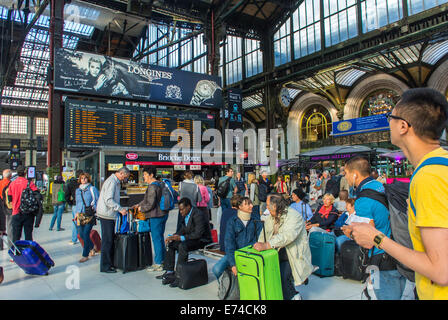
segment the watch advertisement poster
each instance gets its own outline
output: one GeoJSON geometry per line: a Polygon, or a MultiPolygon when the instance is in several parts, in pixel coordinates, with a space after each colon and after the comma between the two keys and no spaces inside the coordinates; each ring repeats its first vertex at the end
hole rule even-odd
{"type": "Polygon", "coordinates": [[[242,118],[242,93],[241,89],[235,88],[237,89],[233,88],[228,90],[228,107],[226,111],[226,118],[228,118],[229,124],[229,129],[235,129],[242,128],[243,119],[242,118]]]}
{"type": "Polygon", "coordinates": [[[153,65],[145,64],[129,60],[59,48],[55,54],[55,68],[54,75],[55,89],[60,91],[97,96],[123,98],[153,103],[182,105],[218,109],[222,108],[222,92],[221,81],[220,77],[153,65]]]}

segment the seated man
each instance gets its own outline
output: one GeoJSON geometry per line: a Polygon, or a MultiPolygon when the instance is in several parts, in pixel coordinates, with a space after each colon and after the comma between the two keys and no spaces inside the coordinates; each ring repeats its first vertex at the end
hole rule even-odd
{"type": "Polygon", "coordinates": [[[209,221],[205,214],[195,207],[192,206],[191,201],[187,198],[182,198],[179,202],[179,211],[183,218],[184,218],[179,230],[176,234],[168,236],[165,241],[168,245],[168,250],[164,262],[164,268],[166,271],[162,276],[158,276],[157,279],[162,279],[163,285],[170,284],[170,287],[178,287],[178,282],[174,271],[175,263],[175,255],[178,250],[178,259],[177,263],[186,263],[188,260],[188,252],[199,249],[212,242],[212,238],[210,228],[209,221]]]}

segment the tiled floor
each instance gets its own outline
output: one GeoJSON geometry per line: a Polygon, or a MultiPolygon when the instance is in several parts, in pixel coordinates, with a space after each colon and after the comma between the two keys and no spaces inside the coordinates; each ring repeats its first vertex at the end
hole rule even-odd
{"type": "MultiPolygon", "coordinates": [[[[127,273],[106,274],[99,272],[99,256],[94,257],[83,264],[77,263],[81,256],[81,246],[68,244],[71,237],[71,213],[66,212],[63,216],[63,227],[67,230],[59,232],[48,230],[51,218],[50,214],[45,215],[40,228],[34,230],[34,238],[48,252],[55,262],[55,267],[51,269],[48,276],[33,276],[27,275],[13,263],[9,262],[10,258],[6,250],[0,251],[0,265],[4,267],[5,278],[0,287],[0,299],[20,299],[65,300],[80,299],[131,300],[146,299],[169,300],[204,300],[217,299],[217,282],[211,270],[216,260],[210,257],[206,257],[209,273],[209,281],[207,285],[188,290],[183,290],[162,285],[160,280],[154,279],[159,273],[149,273],[145,270],[127,273]],[[79,288],[75,279],[79,273],[79,288]]],[[[338,277],[320,278],[312,275],[307,286],[302,285],[297,288],[305,300],[333,299],[342,300],[360,300],[363,286],[360,282],[342,279],[338,277]]],[[[177,219],[177,211],[172,211],[167,222],[166,234],[174,232],[177,219]]],[[[214,225],[216,226],[216,208],[213,212],[214,225]]],[[[98,224],[95,228],[100,232],[100,228],[98,224]]],[[[198,258],[205,258],[202,256],[191,255],[198,258]]]]}

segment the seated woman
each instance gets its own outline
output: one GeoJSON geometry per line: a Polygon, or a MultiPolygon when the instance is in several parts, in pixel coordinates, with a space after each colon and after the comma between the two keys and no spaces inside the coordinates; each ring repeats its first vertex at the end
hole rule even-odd
{"type": "Polygon", "coordinates": [[[302,300],[300,295],[294,287],[305,283],[313,270],[310,248],[304,222],[294,209],[288,207],[286,202],[281,195],[275,194],[270,194],[267,199],[267,207],[270,213],[269,217],[265,220],[265,226],[266,240],[263,233],[259,237],[259,242],[255,243],[253,248],[258,251],[263,251],[273,248],[278,250],[283,297],[286,300],[302,300]]]}
{"type": "Polygon", "coordinates": [[[236,194],[230,199],[231,208],[227,208],[223,210],[220,220],[219,241],[220,251],[225,252],[225,238],[227,223],[230,218],[236,216],[237,214],[239,201],[244,197],[240,196],[242,195],[236,194]]]}
{"type": "Polygon", "coordinates": [[[297,211],[302,217],[304,221],[305,222],[312,218],[313,215],[312,210],[308,203],[307,204],[304,200],[306,196],[306,195],[300,187],[299,189],[295,189],[292,193],[292,201],[293,201],[290,207],[297,211]]]}
{"type": "Polygon", "coordinates": [[[348,235],[344,233],[349,231],[348,230],[344,232],[343,233],[342,227],[350,224],[352,220],[356,213],[354,207],[355,199],[349,199],[346,201],[346,205],[347,211],[343,213],[335,223],[335,226],[334,233],[337,238],[336,239],[336,248],[337,252],[339,252],[342,245],[345,241],[351,240],[348,235]]]}
{"type": "Polygon", "coordinates": [[[322,229],[329,232],[334,228],[334,224],[338,218],[338,212],[334,206],[335,199],[333,195],[329,194],[325,194],[323,197],[324,204],[318,207],[315,213],[312,218],[308,221],[306,226],[306,230],[311,232],[317,230],[315,229],[322,231],[322,229]],[[310,229],[315,228],[312,230],[310,229]]]}
{"type": "Polygon", "coordinates": [[[237,272],[235,260],[235,250],[254,244],[257,240],[262,229],[262,225],[259,214],[258,212],[253,212],[253,205],[249,197],[238,197],[236,207],[238,208],[237,215],[233,216],[228,219],[225,236],[225,243],[226,255],[214,265],[212,270],[217,279],[221,276],[225,269],[230,266],[235,276],[237,275],[237,272]]]}

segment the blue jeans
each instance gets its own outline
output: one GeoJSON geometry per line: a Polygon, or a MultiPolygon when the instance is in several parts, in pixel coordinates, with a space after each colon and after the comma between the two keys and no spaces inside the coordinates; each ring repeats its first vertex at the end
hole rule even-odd
{"type": "Polygon", "coordinates": [[[82,226],[77,226],[78,231],[81,238],[83,239],[84,243],[83,251],[82,256],[84,257],[88,257],[90,252],[94,247],[94,245],[90,238],[90,233],[94,224],[89,224],[82,226]]]}
{"type": "Polygon", "coordinates": [[[230,265],[225,255],[223,258],[222,258],[213,266],[212,271],[216,278],[219,279],[219,278],[225,270],[226,268],[230,266],[230,265]]]}
{"type": "MultiPolygon", "coordinates": [[[[378,300],[400,300],[405,288],[406,282],[406,278],[400,274],[397,270],[392,270],[388,271],[379,271],[379,283],[373,283],[374,292],[378,300]]],[[[374,281],[376,277],[373,277],[374,281]]]]}
{"type": "Polygon", "coordinates": [[[351,240],[351,239],[344,235],[340,235],[342,236],[336,237],[336,251],[339,252],[340,252],[342,244],[347,241],[351,240]]]}
{"type": "MultiPolygon", "coordinates": [[[[77,237],[78,235],[78,230],[77,226],[75,222],[72,222],[72,240],[70,240],[74,243],[77,243],[78,239],[77,237]]],[[[76,207],[74,204],[72,207],[72,218],[74,219],[76,212],[76,207]]]]}
{"type": "Polygon", "coordinates": [[[54,205],[54,212],[50,225],[50,229],[53,229],[55,223],[57,218],[57,228],[58,230],[61,229],[61,225],[62,215],[64,211],[65,207],[65,204],[60,204],[62,205],[54,205]]]}
{"type": "Polygon", "coordinates": [[[168,218],[168,213],[165,216],[157,218],[149,218],[150,230],[155,254],[154,261],[155,264],[162,264],[165,258],[166,250],[165,251],[164,235],[166,223],[168,218]]]}

